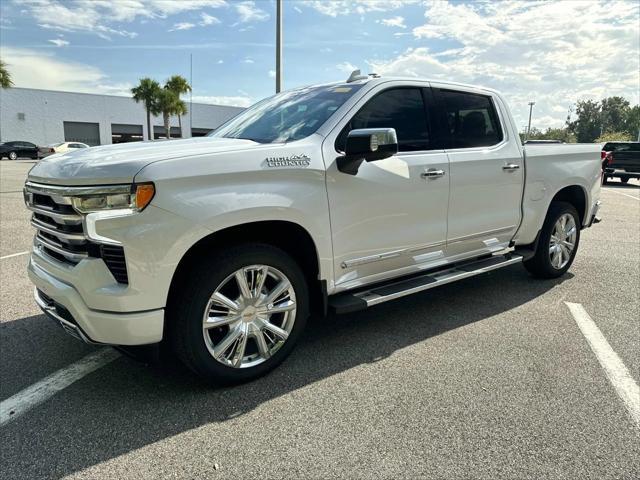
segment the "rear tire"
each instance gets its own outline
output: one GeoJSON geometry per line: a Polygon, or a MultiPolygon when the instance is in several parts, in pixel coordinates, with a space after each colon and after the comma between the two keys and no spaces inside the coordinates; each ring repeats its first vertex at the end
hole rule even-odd
{"type": "Polygon", "coordinates": [[[629,179],[630,178],[622,178],[620,179],[621,183],[626,184],[628,183],[629,179]]]}
{"type": "Polygon", "coordinates": [[[197,374],[210,383],[218,385],[241,383],[260,377],[275,368],[290,354],[305,326],[309,311],[308,291],[304,275],[295,261],[283,251],[270,245],[256,243],[227,248],[195,263],[182,286],[172,296],[168,309],[171,341],[177,357],[197,374]],[[245,278],[244,291],[241,278],[245,278]]]}
{"type": "Polygon", "coordinates": [[[569,269],[573,262],[579,245],[581,224],[578,213],[574,206],[566,202],[551,202],[551,204],[540,234],[535,254],[532,258],[524,262],[524,266],[534,277],[543,278],[556,278],[561,276],[569,269]]]}
{"type": "Polygon", "coordinates": [[[8,157],[9,159],[14,161],[17,160],[18,157],[16,152],[9,152],[8,157]]]}

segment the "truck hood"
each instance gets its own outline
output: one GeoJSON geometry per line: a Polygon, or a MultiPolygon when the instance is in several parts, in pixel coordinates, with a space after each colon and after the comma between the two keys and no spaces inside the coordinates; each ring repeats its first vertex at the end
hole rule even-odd
{"type": "Polygon", "coordinates": [[[34,166],[29,173],[28,180],[34,182],[55,185],[98,185],[131,183],[138,172],[147,165],[157,161],[196,155],[216,154],[226,152],[259,148],[261,144],[248,140],[202,137],[180,140],[128,143],[95,147],[57,154],[47,157],[34,166]]]}

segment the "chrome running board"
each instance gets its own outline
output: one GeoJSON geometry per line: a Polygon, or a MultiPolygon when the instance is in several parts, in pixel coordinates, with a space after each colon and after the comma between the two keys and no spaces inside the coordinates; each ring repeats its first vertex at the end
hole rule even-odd
{"type": "Polygon", "coordinates": [[[367,308],[382,303],[467,278],[518,263],[522,262],[523,256],[513,253],[509,253],[505,255],[495,255],[491,257],[456,264],[445,269],[393,281],[358,291],[340,294],[329,298],[329,305],[335,313],[348,313],[367,308]]]}

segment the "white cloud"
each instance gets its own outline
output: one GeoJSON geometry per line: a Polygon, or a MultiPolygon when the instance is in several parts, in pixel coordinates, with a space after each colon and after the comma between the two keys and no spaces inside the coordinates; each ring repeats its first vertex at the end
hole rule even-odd
{"type": "Polygon", "coordinates": [[[181,23],[177,23],[168,31],[176,31],[187,30],[191,29],[195,27],[195,24],[188,22],[179,22],[181,23]]]}
{"type": "Polygon", "coordinates": [[[66,40],[58,38],[59,39],[49,39],[48,42],[49,42],[57,46],[57,47],[61,47],[69,45],[70,42],[66,40]]]}
{"type": "Polygon", "coordinates": [[[619,94],[638,104],[640,60],[639,4],[628,2],[513,2],[466,4],[435,1],[428,3],[425,13],[426,23],[414,29],[413,33],[418,44],[429,44],[436,38],[455,46],[437,53],[425,46],[409,49],[395,58],[368,61],[373,70],[380,74],[430,78],[486,85],[504,93],[513,110],[518,127],[526,123],[529,101],[536,101],[533,125],[539,128],[562,126],[568,107],[581,97],[598,99],[619,94]]]}
{"type": "Polygon", "coordinates": [[[303,4],[317,11],[322,14],[334,17],[341,15],[354,14],[363,15],[369,12],[384,12],[396,10],[404,6],[413,4],[417,4],[422,0],[303,0],[303,4]]]}
{"type": "Polygon", "coordinates": [[[405,19],[401,16],[396,16],[386,19],[384,19],[379,22],[383,25],[391,27],[395,27],[404,29],[407,28],[404,22],[405,19]]]}
{"type": "Polygon", "coordinates": [[[269,18],[269,14],[263,10],[257,7],[254,1],[245,1],[234,4],[236,9],[239,16],[239,20],[241,23],[245,23],[257,21],[264,21],[269,18]]]}
{"type": "Polygon", "coordinates": [[[199,103],[200,103],[229,106],[235,106],[242,107],[246,108],[254,103],[250,97],[246,96],[197,96],[193,95],[193,101],[199,103]]]}
{"type": "Polygon", "coordinates": [[[210,15],[206,13],[201,13],[201,20],[200,24],[201,26],[205,26],[217,24],[220,24],[221,22],[218,18],[210,15]]]}
{"type": "Polygon", "coordinates": [[[106,74],[96,67],[80,63],[67,61],[57,58],[52,52],[43,53],[28,49],[8,47],[1,47],[0,54],[7,63],[16,87],[36,88],[54,90],[121,95],[130,96],[130,89],[132,85],[124,83],[112,83],[106,74]]]}
{"type": "Polygon", "coordinates": [[[269,70],[268,73],[269,78],[275,78],[276,76],[276,72],[273,70],[269,70]]]}
{"type": "Polygon", "coordinates": [[[252,58],[248,57],[243,60],[243,63],[248,64],[254,64],[255,62],[252,58]]]}
{"type": "Polygon", "coordinates": [[[97,35],[108,40],[113,36],[120,36],[133,38],[138,34],[115,24],[130,23],[137,18],[163,18],[183,12],[208,8],[218,8],[228,5],[224,0],[124,0],[118,1],[104,0],[13,0],[22,8],[24,13],[29,14],[44,28],[68,32],[77,32],[97,35]]]}
{"type": "Polygon", "coordinates": [[[223,64],[224,62],[225,61],[221,59],[217,61],[217,64],[223,64]]]}
{"type": "Polygon", "coordinates": [[[349,62],[343,62],[337,65],[336,64],[337,69],[344,73],[351,74],[353,71],[358,69],[359,68],[349,62]]]}

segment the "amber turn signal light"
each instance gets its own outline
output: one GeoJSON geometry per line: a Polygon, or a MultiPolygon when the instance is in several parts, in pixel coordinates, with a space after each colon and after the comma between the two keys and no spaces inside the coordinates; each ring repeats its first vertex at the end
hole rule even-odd
{"type": "Polygon", "coordinates": [[[155,192],[155,186],[151,183],[146,184],[142,184],[136,185],[135,197],[135,201],[136,207],[139,211],[143,210],[151,201],[154,196],[155,192]]]}

